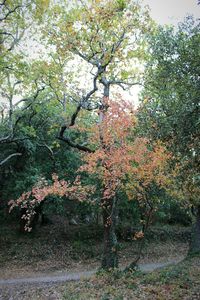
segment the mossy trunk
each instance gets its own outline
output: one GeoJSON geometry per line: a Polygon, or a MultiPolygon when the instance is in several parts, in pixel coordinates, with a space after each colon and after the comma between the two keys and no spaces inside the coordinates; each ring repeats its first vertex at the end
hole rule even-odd
{"type": "Polygon", "coordinates": [[[103,213],[102,211],[103,216],[104,234],[104,241],[102,263],[101,265],[103,269],[117,268],[118,266],[118,255],[117,251],[118,247],[117,239],[115,231],[116,223],[116,199],[111,199],[113,200],[106,200],[107,203],[103,205],[103,213]]]}
{"type": "Polygon", "coordinates": [[[200,254],[200,206],[197,207],[196,219],[192,229],[191,240],[191,242],[189,250],[189,254],[200,254]]]}

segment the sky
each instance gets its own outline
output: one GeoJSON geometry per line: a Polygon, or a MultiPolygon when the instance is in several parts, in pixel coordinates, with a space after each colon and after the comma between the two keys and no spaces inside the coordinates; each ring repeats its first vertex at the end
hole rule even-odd
{"type": "Polygon", "coordinates": [[[166,24],[170,24],[177,25],[178,22],[183,21],[184,17],[188,14],[193,14],[196,18],[200,18],[200,5],[197,5],[198,0],[143,0],[144,4],[150,5],[149,6],[151,11],[151,15],[154,20],[158,23],[162,25],[166,24]]]}
{"type": "MultiPolygon", "coordinates": [[[[200,5],[197,5],[198,1],[199,0],[143,0],[144,4],[149,6],[150,10],[150,14],[151,16],[158,24],[163,25],[167,24],[168,25],[173,24],[171,25],[177,26],[179,22],[182,22],[187,15],[194,15],[195,18],[199,18],[200,20],[200,5]]],[[[138,87],[134,87],[128,92],[124,93],[125,97],[130,100],[130,99],[134,99],[135,106],[139,105],[138,104],[138,95],[140,88],[138,87]]]]}

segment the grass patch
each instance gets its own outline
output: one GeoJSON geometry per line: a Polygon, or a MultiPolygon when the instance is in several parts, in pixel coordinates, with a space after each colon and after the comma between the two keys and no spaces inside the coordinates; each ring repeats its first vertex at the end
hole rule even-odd
{"type": "Polygon", "coordinates": [[[102,300],[103,299],[113,300],[122,299],[146,299],[150,300],[154,299],[159,300],[171,299],[172,300],[185,299],[189,300],[196,299],[200,299],[200,288],[199,283],[200,275],[200,256],[197,256],[188,258],[176,265],[170,266],[160,270],[158,270],[148,274],[144,274],[140,272],[129,272],[125,273],[115,270],[111,272],[101,272],[89,280],[81,281],[77,283],[68,283],[66,286],[66,290],[63,294],[63,299],[79,299],[83,300],[96,299],[102,300]]]}
{"type": "Polygon", "coordinates": [[[97,257],[99,256],[99,252],[95,244],[94,240],[89,240],[85,241],[80,240],[76,240],[71,242],[72,248],[73,249],[72,256],[75,259],[80,259],[81,255],[83,257],[81,258],[87,259],[97,257]]]}

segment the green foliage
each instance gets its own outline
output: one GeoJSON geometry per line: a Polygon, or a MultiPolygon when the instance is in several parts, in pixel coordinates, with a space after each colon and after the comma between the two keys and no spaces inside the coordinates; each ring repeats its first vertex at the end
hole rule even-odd
{"type": "Polygon", "coordinates": [[[126,9],[127,7],[127,2],[129,1],[121,0],[116,0],[117,7],[119,11],[122,11],[126,9]]]}
{"type": "Polygon", "coordinates": [[[191,225],[192,221],[192,218],[190,209],[186,208],[180,207],[180,203],[178,203],[172,200],[172,201],[165,203],[167,204],[163,206],[165,207],[159,207],[157,214],[155,216],[157,222],[171,224],[179,224],[184,226],[188,226],[191,225]]]}
{"type": "Polygon", "coordinates": [[[179,28],[177,32],[172,28],[165,28],[159,27],[156,35],[150,38],[150,59],[146,69],[145,89],[143,95],[143,102],[141,118],[141,124],[145,124],[145,117],[148,124],[148,133],[156,138],[167,140],[173,140],[174,151],[179,151],[184,155],[192,155],[192,150],[198,153],[199,119],[199,103],[198,99],[199,81],[198,79],[199,67],[198,63],[200,55],[199,48],[199,24],[197,24],[189,17],[179,28]]]}
{"type": "Polygon", "coordinates": [[[171,166],[177,165],[179,170],[174,180],[174,185],[179,192],[174,196],[181,200],[183,205],[198,205],[199,201],[199,172],[198,161],[200,145],[200,136],[199,115],[200,117],[198,88],[200,88],[199,83],[199,66],[198,62],[200,58],[199,44],[200,40],[199,27],[199,21],[194,21],[193,17],[189,17],[179,25],[178,31],[171,27],[159,27],[155,35],[150,37],[149,60],[146,66],[145,77],[145,87],[142,93],[142,102],[138,116],[139,120],[140,133],[148,136],[155,140],[161,140],[165,142],[167,146],[174,155],[171,166]]]}

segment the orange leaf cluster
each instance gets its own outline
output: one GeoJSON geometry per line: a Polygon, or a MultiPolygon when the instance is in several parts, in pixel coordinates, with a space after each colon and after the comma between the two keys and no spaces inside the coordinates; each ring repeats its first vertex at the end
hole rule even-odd
{"type": "Polygon", "coordinates": [[[93,153],[89,153],[84,155],[85,164],[80,167],[79,171],[85,171],[91,174],[97,174],[103,185],[103,199],[109,199],[113,197],[120,186],[122,181],[125,176],[130,159],[130,143],[129,138],[131,135],[131,131],[135,128],[136,118],[133,113],[133,109],[130,104],[123,101],[119,102],[115,102],[107,99],[108,110],[103,114],[103,118],[93,129],[93,134],[90,140],[99,148],[93,153]]]}
{"type": "Polygon", "coordinates": [[[136,240],[144,238],[144,232],[142,231],[138,231],[140,232],[136,232],[133,237],[133,240],[136,240]]]}
{"type": "Polygon", "coordinates": [[[35,213],[35,207],[45,200],[48,196],[52,195],[56,195],[60,197],[67,197],[74,200],[83,201],[87,200],[88,195],[94,192],[94,186],[86,185],[88,186],[83,186],[80,180],[80,176],[77,176],[73,184],[68,181],[62,180],[58,180],[58,176],[55,174],[52,175],[53,183],[49,185],[43,178],[33,187],[31,191],[25,192],[16,200],[12,200],[8,203],[10,206],[10,211],[15,207],[20,207],[21,209],[25,209],[25,214],[21,217],[26,220],[25,230],[31,231],[30,224],[31,224],[31,220],[35,213]]]}
{"type": "Polygon", "coordinates": [[[102,121],[93,128],[94,133],[92,138],[92,142],[98,145],[98,149],[93,153],[89,153],[84,155],[85,164],[78,170],[87,172],[90,174],[96,174],[101,181],[103,186],[103,199],[111,199],[119,188],[124,188],[128,194],[129,198],[133,198],[137,194],[141,196],[141,192],[154,182],[159,186],[163,187],[169,183],[169,178],[166,174],[167,164],[171,157],[162,144],[158,143],[154,145],[151,145],[150,141],[142,137],[136,137],[134,131],[137,119],[132,107],[130,104],[122,100],[119,102],[108,100],[108,108],[103,115],[102,121]]]}

